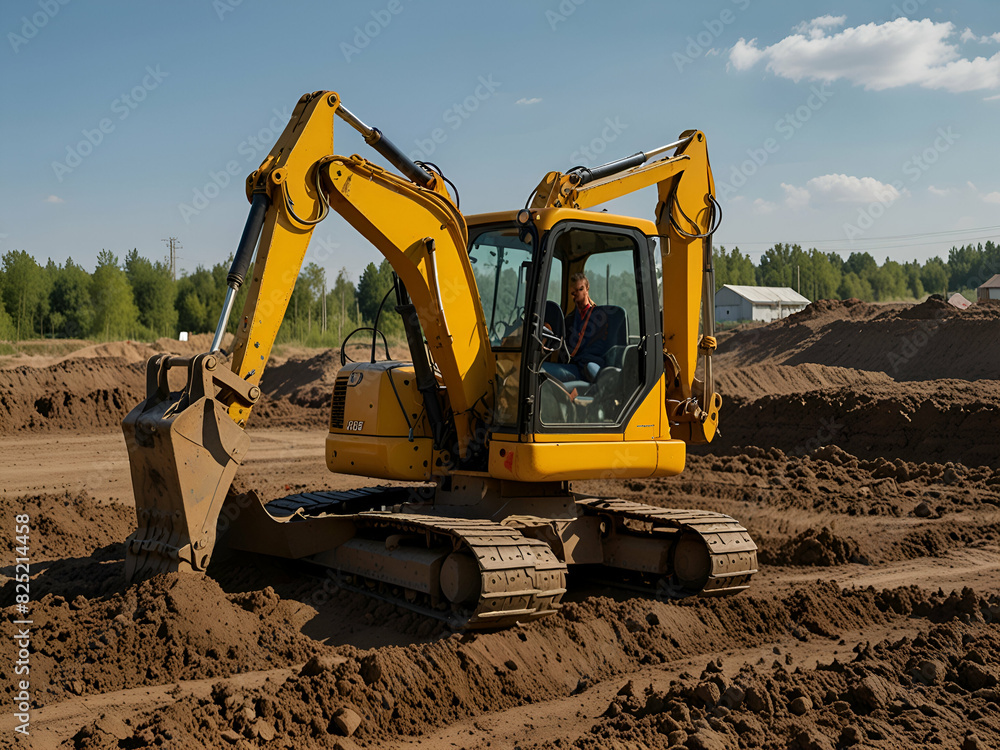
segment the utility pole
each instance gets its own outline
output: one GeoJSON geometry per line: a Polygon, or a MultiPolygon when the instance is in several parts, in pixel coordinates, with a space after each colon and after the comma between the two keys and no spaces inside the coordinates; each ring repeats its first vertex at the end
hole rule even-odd
{"type": "Polygon", "coordinates": [[[800,266],[797,264],[796,268],[797,272],[797,290],[796,288],[797,293],[801,294],[801,281],[800,266]]]}
{"type": "Polygon", "coordinates": [[[169,244],[169,264],[171,276],[174,281],[176,281],[176,249],[184,249],[176,237],[169,237],[171,238],[161,240],[169,244]]]}
{"type": "Polygon", "coordinates": [[[327,330],[327,297],[325,275],[325,271],[322,280],[322,320],[321,331],[324,335],[327,330]]]}

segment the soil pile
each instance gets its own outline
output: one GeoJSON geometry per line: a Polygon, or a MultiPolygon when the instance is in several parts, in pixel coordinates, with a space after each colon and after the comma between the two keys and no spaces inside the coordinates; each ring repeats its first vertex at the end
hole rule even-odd
{"type": "Polygon", "coordinates": [[[862,388],[869,385],[890,386],[895,381],[884,373],[853,370],[847,368],[813,364],[787,365],[757,364],[727,369],[716,377],[716,389],[726,400],[726,404],[735,399],[735,403],[740,404],[767,396],[798,394],[809,391],[853,387],[862,388]]]}
{"type": "Polygon", "coordinates": [[[0,371],[0,435],[24,431],[116,429],[130,409],[145,398],[145,365],[120,357],[92,357],[78,358],[71,357],[50,366],[39,368],[26,366],[0,371]]]}
{"type": "Polygon", "coordinates": [[[1000,377],[1000,348],[989,346],[1000,329],[1000,306],[976,304],[964,311],[930,298],[923,303],[906,307],[875,306],[857,301],[819,301],[781,321],[739,332],[725,339],[718,350],[718,369],[764,363],[791,365],[807,363],[886,373],[897,380],[924,380],[950,378],[971,380],[1000,377]]]}
{"type": "MultiPolygon", "coordinates": [[[[101,344],[78,350],[60,360],[39,366],[23,365],[10,369],[0,369],[0,435],[26,432],[118,430],[125,415],[146,398],[146,363],[153,354],[164,352],[186,356],[204,352],[211,344],[211,335],[201,334],[186,342],[160,338],[152,347],[132,342],[101,344]]],[[[262,388],[265,396],[255,409],[253,420],[255,426],[289,426],[316,427],[326,423],[333,381],[339,368],[331,349],[304,358],[274,360],[273,372],[266,371],[262,388]]],[[[171,370],[171,388],[181,388],[184,376],[183,369],[171,370]]]]}
{"type": "Polygon", "coordinates": [[[286,400],[295,405],[318,409],[328,409],[336,376],[340,369],[339,352],[330,349],[304,358],[292,358],[282,361],[272,361],[264,373],[261,384],[262,390],[273,400],[286,400]]]}
{"type": "MultiPolygon", "coordinates": [[[[250,594],[226,595],[213,579],[194,575],[164,574],[103,599],[89,599],[83,596],[47,594],[35,603],[33,643],[32,670],[44,675],[36,695],[40,704],[71,695],[91,694],[188,679],[227,675],[304,661],[325,648],[298,632],[300,606],[293,602],[284,602],[269,588],[250,594]]],[[[14,688],[13,674],[1,674],[8,692],[14,688]]]]}
{"type": "Polygon", "coordinates": [[[117,505],[97,505],[86,492],[0,500],[0,522],[11,533],[3,534],[0,546],[4,560],[13,560],[15,548],[21,545],[12,534],[16,515],[27,515],[29,519],[29,537],[30,557],[33,564],[88,555],[95,550],[119,543],[133,530],[135,522],[135,510],[117,505]]]}
{"type": "Polygon", "coordinates": [[[915,637],[857,646],[854,658],[792,671],[776,659],[772,665],[743,665],[732,679],[725,677],[722,660],[710,662],[700,676],[683,675],[664,691],[626,684],[591,731],[572,744],[560,741],[535,747],[597,750],[620,744],[653,749],[679,747],[695,749],[781,746],[801,750],[825,750],[855,746],[918,747],[937,745],[975,749],[997,746],[1000,741],[1000,719],[995,708],[1000,698],[1000,637],[995,628],[984,624],[983,612],[990,609],[968,589],[958,599],[969,606],[954,619],[946,615],[953,602],[924,603],[933,620],[949,619],[949,623],[929,628],[915,637]]]}
{"type": "MultiPolygon", "coordinates": [[[[359,651],[342,648],[344,663],[319,655],[281,684],[249,689],[221,681],[207,698],[188,697],[158,711],[133,728],[133,741],[183,748],[215,747],[242,742],[249,747],[264,747],[274,737],[282,738],[278,746],[302,748],[334,747],[338,737],[352,732],[352,743],[376,747],[395,734],[415,734],[464,718],[586,690],[591,684],[643,665],[658,664],[721,647],[763,644],[790,634],[801,640],[839,638],[845,630],[885,623],[902,614],[938,621],[962,616],[970,624],[947,626],[966,629],[948,641],[952,649],[939,680],[957,679],[970,710],[987,710],[991,697],[970,689],[989,689],[1000,654],[1000,639],[978,624],[993,604],[973,594],[928,597],[911,588],[880,594],[870,591],[842,592],[833,584],[814,584],[784,598],[742,597],[721,602],[706,600],[677,605],[642,601],[614,602],[599,598],[566,607],[560,615],[513,631],[466,636],[455,635],[427,645],[359,651]],[[964,632],[973,633],[976,640],[961,644],[964,632]]],[[[833,705],[848,695],[859,722],[889,703],[872,708],[859,685],[877,670],[859,671],[856,680],[845,670],[813,684],[808,673],[789,673],[779,664],[773,674],[749,666],[731,683],[744,693],[737,703],[727,681],[715,674],[682,681],[665,694],[638,697],[626,690],[591,734],[603,744],[583,744],[579,747],[607,747],[610,737],[647,742],[664,727],[696,733],[702,718],[722,721],[723,725],[707,724],[712,732],[734,733],[728,722],[761,715],[762,711],[752,697],[745,717],[738,712],[750,689],[757,689],[766,712],[759,720],[781,722],[791,714],[792,691],[797,687],[819,706],[833,705]],[[688,706],[686,718],[664,721],[676,706],[688,706]],[[730,713],[715,711],[721,695],[729,691],[730,713]]],[[[865,649],[855,661],[872,656],[906,666],[938,643],[912,641],[912,654],[886,656],[884,648],[865,649]]],[[[81,732],[79,747],[102,747],[100,727],[95,725],[81,732]]],[[[675,745],[665,731],[651,747],[675,745]]]]}
{"type": "Polygon", "coordinates": [[[786,542],[774,551],[764,548],[759,554],[759,561],[764,564],[783,565],[818,566],[827,567],[847,563],[868,563],[867,559],[860,554],[858,545],[854,540],[842,538],[827,528],[817,531],[813,529],[807,530],[786,542]]]}
{"type": "Polygon", "coordinates": [[[937,380],[928,382],[876,383],[760,396],[752,400],[735,398],[725,405],[720,418],[720,433],[708,448],[713,452],[730,452],[746,445],[773,446],[790,453],[803,454],[824,445],[836,445],[857,456],[865,458],[886,457],[912,461],[959,462],[969,466],[984,465],[1000,468],[1000,435],[995,428],[1000,411],[1000,380],[965,381],[961,380],[937,380]]]}

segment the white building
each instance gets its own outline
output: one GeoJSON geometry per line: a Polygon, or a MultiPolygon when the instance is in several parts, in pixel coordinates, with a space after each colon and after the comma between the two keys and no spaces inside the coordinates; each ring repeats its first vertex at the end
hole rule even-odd
{"type": "Polygon", "coordinates": [[[977,290],[977,301],[996,300],[1000,300],[1000,274],[996,274],[981,286],[977,290]]]}
{"type": "Polygon", "coordinates": [[[770,287],[725,285],[715,294],[715,313],[716,321],[757,321],[768,322],[786,317],[805,308],[810,301],[789,287],[770,287]]]}

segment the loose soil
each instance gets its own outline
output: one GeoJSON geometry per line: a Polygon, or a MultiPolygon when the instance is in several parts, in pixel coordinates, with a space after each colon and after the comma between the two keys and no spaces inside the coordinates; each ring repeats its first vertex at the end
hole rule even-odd
{"type": "MultiPolygon", "coordinates": [[[[208,341],[101,344],[54,356],[26,355],[0,361],[0,510],[4,616],[16,620],[15,515],[30,515],[31,737],[15,736],[13,715],[0,715],[0,737],[18,747],[113,748],[541,748],[952,747],[968,750],[1000,746],[1000,448],[995,427],[1000,403],[996,341],[1000,307],[976,305],[958,312],[933,299],[919,305],[874,306],[854,301],[817,303],[783,321],[726,335],[716,359],[717,385],[725,400],[719,438],[690,456],[684,474],[668,479],[579,482],[578,490],[665,506],[711,509],[740,518],[758,543],[760,570],[750,590],[733,598],[658,602],[617,592],[572,575],[565,607],[551,618],[495,633],[456,634],[416,614],[338,588],[330,578],[290,563],[219,549],[207,576],[163,575],[134,586],[124,582],[124,541],[136,524],[119,421],[145,394],[144,361],[161,350],[189,356],[207,348],[208,341]]],[[[261,383],[266,396],[250,422],[251,452],[237,480],[269,497],[312,488],[344,489],[369,483],[325,471],[323,440],[339,352],[288,349],[273,357],[261,383]]],[[[10,706],[17,689],[14,661],[0,661],[0,690],[10,706]]]]}

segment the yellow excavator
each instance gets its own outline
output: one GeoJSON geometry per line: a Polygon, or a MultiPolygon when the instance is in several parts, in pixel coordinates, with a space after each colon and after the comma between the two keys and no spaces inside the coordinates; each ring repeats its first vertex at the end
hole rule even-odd
{"type": "Polygon", "coordinates": [[[133,581],[170,571],[205,572],[213,553],[220,514],[225,506],[230,547],[301,560],[333,570],[339,585],[413,609],[463,628],[497,628],[542,617],[558,610],[569,572],[663,597],[740,592],[756,572],[756,546],[743,526],[727,515],[699,510],[670,509],[572,491],[571,480],[676,476],[684,468],[687,444],[710,442],[716,432],[721,399],[714,391],[711,356],[715,347],[711,237],[721,219],[703,133],[689,129],[668,145],[594,167],[545,174],[522,209],[466,216],[459,211],[456,190],[434,164],[412,161],[383,135],[348,111],[334,91],[303,95],[277,143],[245,185],[251,209],[228,276],[228,289],[211,351],[192,357],[156,355],[147,364],[147,398],[124,419],[139,528],[127,540],[126,576],[133,581]],[[370,361],[349,362],[344,347],[332,395],[325,463],[334,472],[411,483],[342,492],[308,492],[264,502],[253,492],[237,495],[230,485],[251,444],[244,427],[261,395],[260,382],[314,227],[333,209],[383,254],[394,270],[393,309],[401,318],[411,361],[377,360],[378,321],[373,324],[370,361]],[[357,130],[400,174],[361,158],[332,155],[335,118],[357,130]],[[654,222],[590,209],[652,185],[659,191],[654,222]],[[250,273],[249,289],[229,353],[220,349],[237,293],[250,273]],[[186,368],[186,386],[172,393],[167,378],[171,368],[186,368]],[[703,378],[694,377],[700,355],[704,360],[703,378]]]}

